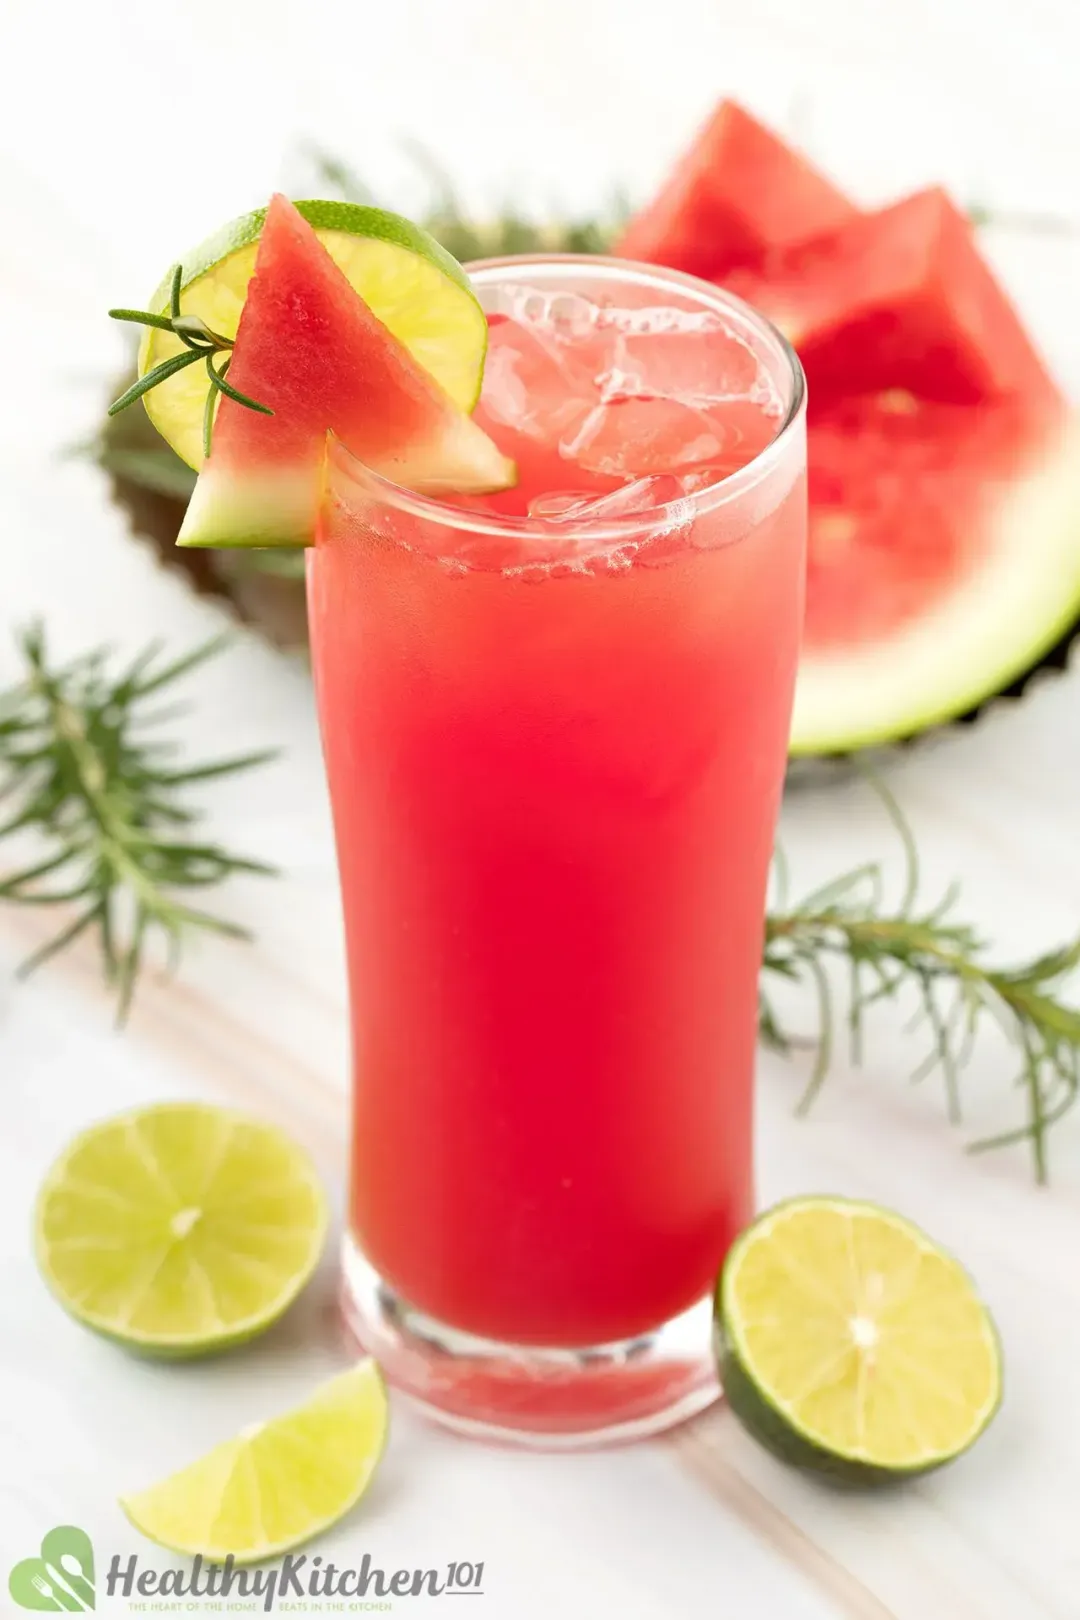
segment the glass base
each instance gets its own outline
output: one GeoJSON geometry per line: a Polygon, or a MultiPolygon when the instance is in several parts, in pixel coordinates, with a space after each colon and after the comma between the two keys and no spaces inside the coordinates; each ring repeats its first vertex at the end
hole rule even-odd
{"type": "Polygon", "coordinates": [[[342,1304],[346,1326],[364,1349],[378,1360],[389,1382],[429,1417],[467,1436],[539,1449],[572,1449],[634,1440],[661,1432],[697,1414],[718,1398],[719,1388],[711,1347],[711,1298],[707,1298],[647,1335],[623,1342],[565,1350],[517,1346],[464,1334],[425,1315],[394,1294],[348,1235],[343,1243],[342,1304]]]}

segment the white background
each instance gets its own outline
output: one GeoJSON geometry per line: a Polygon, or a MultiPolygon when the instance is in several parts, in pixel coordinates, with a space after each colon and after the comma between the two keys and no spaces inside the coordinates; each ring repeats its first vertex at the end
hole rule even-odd
{"type": "MultiPolygon", "coordinates": [[[[124,352],[102,309],[143,299],[178,252],[279,184],[302,188],[306,142],[346,156],[393,205],[419,209],[425,189],[399,142],[418,138],[477,206],[594,211],[619,183],[642,195],[720,93],[733,90],[795,137],[866,202],[936,179],[1006,216],[987,242],[1059,371],[1080,398],[1077,16],[1074,0],[745,0],[344,0],[0,3],[0,682],[16,670],[6,629],[40,611],[64,649],[104,637],[132,647],[157,632],[184,646],[220,621],[131,544],[96,472],[55,453],[95,425],[105,376],[124,352]]],[[[365,1550],[389,1565],[484,1557],[491,1620],[546,1616],[707,1617],[713,1620],[1075,1620],[1080,1613],[1077,1458],[1080,1447],[1080,1127],[1068,1122],[1056,1140],[1054,1190],[1033,1191],[1024,1154],[967,1159],[964,1141],[1018,1115],[1007,1053],[990,1042],[969,1075],[967,1127],[950,1131],[933,1081],[911,1092],[912,1040],[890,1021],[876,1028],[867,1075],[839,1070],[809,1123],[790,1118],[796,1080],[780,1063],[762,1062],[762,1196],[820,1187],[885,1198],[925,1221],[975,1269],[1004,1327],[1010,1400],[989,1438],[958,1468],[890,1501],[839,1501],[772,1465],[719,1413],[672,1442],[609,1456],[530,1459],[458,1444],[398,1414],[390,1457],[370,1502],[324,1549],[346,1563],[365,1550]]],[[[40,919],[0,911],[0,1576],[58,1519],[86,1524],[103,1550],[142,1550],[114,1500],[307,1389],[318,1372],[340,1364],[330,1268],[298,1314],[250,1354],[205,1367],[161,1370],[129,1363],[67,1323],[41,1292],[24,1237],[33,1192],[50,1158],[76,1127],[117,1107],[169,1094],[219,1096],[278,1116],[310,1144],[336,1188],[343,1164],[344,1015],[334,876],[308,684],[303,673],[246,636],[200,683],[190,739],[201,751],[284,743],[288,757],[252,783],[223,784],[214,801],[215,832],[286,869],[278,884],[237,884],[221,902],[258,931],[257,948],[196,951],[177,985],[149,984],[129,1033],[114,1035],[90,953],[76,954],[27,987],[12,987],[10,969],[40,936],[40,919]]],[[[955,874],[966,878],[966,910],[1010,960],[1080,927],[1080,691],[1073,675],[897,761],[890,778],[917,825],[930,891],[955,874]]],[[[887,848],[880,815],[858,790],[842,787],[793,796],[783,827],[800,883],[887,848]]]]}

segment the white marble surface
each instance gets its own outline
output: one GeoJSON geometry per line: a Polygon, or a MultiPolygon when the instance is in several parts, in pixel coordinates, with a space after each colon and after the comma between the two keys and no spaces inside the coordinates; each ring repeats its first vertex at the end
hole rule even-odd
{"type": "MultiPolygon", "coordinates": [[[[310,1],[302,8],[253,0],[187,0],[163,9],[133,0],[63,9],[7,0],[0,77],[0,320],[6,361],[0,387],[0,683],[15,673],[8,628],[43,613],[59,649],[108,638],[131,648],[157,633],[181,647],[219,626],[218,616],[131,544],[96,472],[55,454],[93,424],[102,376],[121,354],[102,307],[141,298],[182,244],[299,171],[302,136],[344,151],[406,207],[420,196],[394,144],[398,131],[419,135],[482,201],[508,194],[589,207],[618,178],[643,187],[715,95],[732,88],[804,138],[864,198],[940,176],[1007,211],[1079,218],[1073,0],[889,3],[667,0],[661,9],[602,0],[310,1]]],[[[1008,1353],[1008,1403],[986,1441],[956,1468],[890,1498],[841,1498],[780,1469],[717,1411],[669,1441],[585,1457],[530,1457],[458,1442],[397,1413],[389,1459],[364,1509],[327,1540],[327,1555],[399,1565],[483,1558],[491,1620],[616,1615],[632,1620],[1074,1620],[1080,1613],[1080,1280],[1080,1111],[1054,1137],[1051,1190],[1035,1189],[1022,1152],[970,1159],[964,1142],[1018,1113],[1007,1051],[988,1043],[970,1070],[965,1126],[947,1126],[937,1083],[905,1084],[917,1052],[897,1021],[876,1024],[864,1073],[839,1068],[809,1122],[791,1117],[799,1078],[778,1061],[761,1061],[761,1196],[820,1188],[879,1197],[921,1219],[973,1267],[999,1317],[1008,1353]]],[[[338,1191],[344,1165],[344,1013],[338,911],[310,693],[304,672],[244,635],[198,682],[187,734],[201,749],[284,744],[281,762],[212,795],[215,831],[284,868],[281,881],[236,883],[220,902],[258,933],[252,949],[208,943],[189,955],[179,980],[148,982],[128,1032],[115,1033],[90,950],[74,953],[25,985],[11,975],[44,926],[35,914],[0,909],[0,1577],[60,1519],[83,1524],[109,1552],[138,1549],[114,1499],[304,1391],[340,1360],[329,1266],[299,1310],[253,1350],[211,1365],[160,1369],[131,1362],[68,1323],[39,1286],[26,1242],[30,1200],[47,1163],[74,1128],[123,1106],[173,1095],[227,1099],[277,1117],[309,1143],[338,1191]]],[[[1080,674],[894,764],[890,781],[917,825],[929,888],[960,875],[969,912],[1009,960],[1080,928],[1080,674]]],[[[1070,235],[1003,225],[990,246],[1066,379],[1080,398],[1079,250],[1070,235]]],[[[864,791],[841,786],[790,797],[783,823],[797,884],[888,847],[881,815],[864,791]]]]}

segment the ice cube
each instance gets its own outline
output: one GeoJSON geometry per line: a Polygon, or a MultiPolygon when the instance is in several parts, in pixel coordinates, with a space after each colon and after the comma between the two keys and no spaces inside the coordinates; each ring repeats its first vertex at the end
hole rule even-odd
{"type": "Polygon", "coordinates": [[[593,492],[563,492],[542,496],[530,503],[529,514],[551,522],[601,522],[634,516],[681,500],[684,495],[681,479],[669,474],[637,478],[614,491],[598,495],[593,492]]]}
{"type": "Polygon", "coordinates": [[[664,332],[700,330],[703,321],[713,322],[719,319],[711,312],[693,311],[671,306],[647,306],[625,309],[612,305],[604,305],[601,314],[601,323],[629,334],[648,334],[664,332]]]}
{"type": "Polygon", "coordinates": [[[677,472],[681,468],[718,461],[724,450],[724,431],[706,412],[674,400],[660,400],[631,396],[617,396],[594,407],[572,434],[566,434],[560,442],[561,454],[587,470],[600,474],[631,479],[653,474],[677,472]]]}
{"type": "Polygon", "coordinates": [[[730,401],[772,394],[771,379],[752,347],[732,326],[713,313],[655,309],[630,312],[610,312],[620,336],[614,379],[619,392],[664,399],[673,399],[698,406],[730,401]],[[623,323],[618,317],[632,317],[623,323]]]}
{"type": "Polygon", "coordinates": [[[568,350],[546,325],[503,317],[489,318],[489,340],[482,395],[483,410],[490,419],[529,437],[553,443],[580,424],[590,409],[594,399],[575,373],[568,350]]]}
{"type": "Polygon", "coordinates": [[[580,425],[598,398],[595,378],[612,357],[620,336],[613,328],[599,329],[599,308],[577,293],[548,293],[528,286],[512,285],[498,290],[495,310],[489,314],[489,343],[482,400],[483,410],[497,423],[554,446],[561,436],[580,425]]]}
{"type": "Polygon", "coordinates": [[[703,464],[723,464],[729,473],[763,449],[774,434],[780,403],[764,365],[735,327],[715,313],[662,306],[628,309],[598,306],[578,293],[550,293],[521,284],[500,288],[495,311],[489,316],[490,338],[480,415],[557,451],[560,456],[597,475],[625,480],[681,471],[703,464]]]}
{"type": "Polygon", "coordinates": [[[594,498],[592,492],[584,491],[558,491],[541,494],[528,502],[528,515],[532,518],[548,522],[561,522],[574,515],[576,511],[589,504],[594,498]]]}
{"type": "Polygon", "coordinates": [[[546,314],[546,321],[561,341],[575,342],[590,337],[598,330],[601,313],[600,307],[578,294],[562,293],[550,298],[546,314]]]}
{"type": "Polygon", "coordinates": [[[524,284],[510,283],[494,288],[489,316],[502,316],[523,325],[546,328],[554,335],[565,340],[574,340],[587,335],[596,327],[601,315],[600,307],[582,295],[564,292],[550,293],[524,284]]]}
{"type": "Polygon", "coordinates": [[[514,321],[529,324],[543,322],[546,318],[550,299],[548,294],[539,289],[518,283],[502,283],[491,290],[490,297],[489,318],[501,316],[514,321]]]}

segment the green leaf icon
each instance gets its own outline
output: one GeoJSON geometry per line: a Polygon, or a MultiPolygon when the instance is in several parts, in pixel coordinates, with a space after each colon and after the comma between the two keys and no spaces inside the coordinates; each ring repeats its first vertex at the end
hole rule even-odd
{"type": "Polygon", "coordinates": [[[42,1541],[40,1556],[26,1559],[15,1566],[9,1578],[9,1592],[16,1603],[23,1609],[50,1612],[83,1612],[95,1609],[94,1564],[93,1546],[88,1535],[76,1526],[57,1526],[42,1541]]]}

